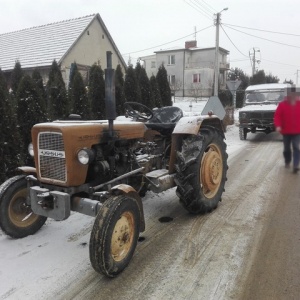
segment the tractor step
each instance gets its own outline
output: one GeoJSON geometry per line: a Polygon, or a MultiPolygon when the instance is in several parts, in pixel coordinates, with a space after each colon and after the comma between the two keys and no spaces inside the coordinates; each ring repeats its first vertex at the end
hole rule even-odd
{"type": "Polygon", "coordinates": [[[175,184],[174,180],[175,174],[169,174],[169,171],[166,169],[158,169],[160,170],[155,170],[150,172],[145,175],[147,179],[150,183],[150,190],[151,190],[156,193],[160,193],[161,192],[169,189],[175,186],[175,184]]]}

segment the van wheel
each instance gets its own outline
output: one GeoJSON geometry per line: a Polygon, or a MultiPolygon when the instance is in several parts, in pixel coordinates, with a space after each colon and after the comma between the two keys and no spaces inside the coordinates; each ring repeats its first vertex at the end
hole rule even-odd
{"type": "Polygon", "coordinates": [[[247,138],[247,132],[248,134],[247,128],[239,128],[239,134],[240,140],[246,140],[247,138]]]}

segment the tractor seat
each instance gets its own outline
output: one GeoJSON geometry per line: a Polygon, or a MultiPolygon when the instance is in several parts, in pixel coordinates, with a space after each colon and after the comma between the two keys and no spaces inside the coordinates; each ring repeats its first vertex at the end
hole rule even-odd
{"type": "Polygon", "coordinates": [[[176,124],[183,116],[183,112],[180,108],[171,106],[167,107],[164,107],[153,110],[153,117],[146,123],[144,124],[149,128],[155,130],[163,134],[167,134],[175,128],[176,124]]]}

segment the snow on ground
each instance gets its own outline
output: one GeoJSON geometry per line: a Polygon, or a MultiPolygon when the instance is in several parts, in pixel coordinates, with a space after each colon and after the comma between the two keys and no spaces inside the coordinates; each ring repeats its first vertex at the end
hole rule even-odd
{"type": "MultiPolygon", "coordinates": [[[[0,230],[0,300],[7,299],[51,299],[52,291],[62,289],[71,280],[73,272],[85,274],[91,268],[88,256],[89,233],[94,222],[94,218],[76,213],[72,213],[70,217],[65,221],[60,222],[48,219],[46,223],[37,234],[21,239],[16,240],[8,237],[0,230]],[[67,256],[64,255],[65,260],[62,265],[61,260],[63,252],[71,254],[67,256]],[[59,282],[57,278],[64,278],[59,282]],[[39,250],[44,247],[43,251],[39,250]]],[[[244,142],[239,140],[238,128],[236,124],[227,127],[226,137],[227,149],[229,157],[244,145],[244,142]]],[[[186,115],[193,114],[200,114],[207,101],[192,102],[188,101],[175,102],[175,105],[183,109],[186,115]]],[[[234,118],[237,119],[237,111],[234,118]]],[[[174,192],[173,188],[170,192],[174,192]]]]}

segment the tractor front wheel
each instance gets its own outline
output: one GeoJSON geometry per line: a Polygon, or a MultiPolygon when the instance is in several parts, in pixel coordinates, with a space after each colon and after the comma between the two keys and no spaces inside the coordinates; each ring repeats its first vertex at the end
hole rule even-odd
{"type": "Polygon", "coordinates": [[[114,277],[124,270],[128,265],[134,253],[139,235],[140,229],[140,213],[138,204],[136,200],[127,196],[120,195],[118,196],[113,196],[106,200],[97,215],[94,224],[90,239],[89,252],[90,250],[90,260],[93,267],[96,271],[105,275],[108,277],[114,277]]]}
{"type": "Polygon", "coordinates": [[[46,217],[37,215],[33,213],[31,209],[26,200],[28,191],[25,176],[22,175],[13,177],[5,182],[0,186],[0,226],[4,233],[14,238],[22,238],[35,233],[43,226],[47,219],[46,217]]]}

